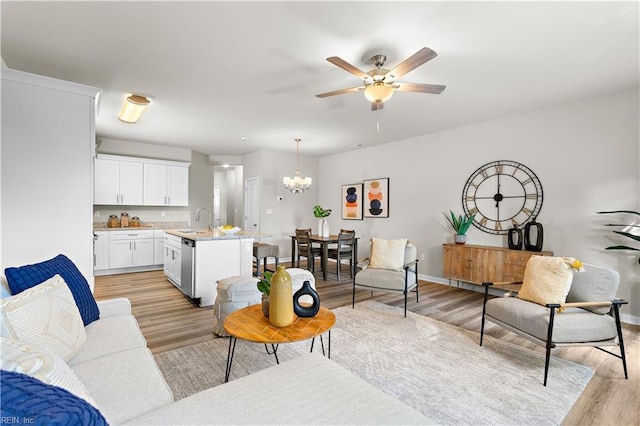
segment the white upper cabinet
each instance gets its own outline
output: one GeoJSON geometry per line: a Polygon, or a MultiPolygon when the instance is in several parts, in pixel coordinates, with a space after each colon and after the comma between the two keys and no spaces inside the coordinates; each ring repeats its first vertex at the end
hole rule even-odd
{"type": "Polygon", "coordinates": [[[107,155],[100,154],[95,158],[94,204],[117,205],[181,206],[188,206],[189,178],[189,163],[107,155]]]}
{"type": "Polygon", "coordinates": [[[189,171],[188,166],[182,165],[166,165],[162,164],[144,163],[144,205],[167,206],[188,206],[188,199],[189,171]]]}
{"type": "Polygon", "coordinates": [[[119,205],[140,205],[143,201],[143,162],[119,161],[110,159],[96,158],[94,163],[95,167],[95,175],[94,204],[119,205]]]}

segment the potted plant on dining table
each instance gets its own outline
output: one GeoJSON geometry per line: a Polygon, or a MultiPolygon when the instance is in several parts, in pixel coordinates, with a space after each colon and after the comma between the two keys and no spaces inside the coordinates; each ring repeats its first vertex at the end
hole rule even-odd
{"type": "Polygon", "coordinates": [[[316,218],[318,218],[318,235],[322,237],[329,237],[330,234],[327,220],[325,218],[331,215],[332,209],[323,209],[320,205],[316,205],[313,209],[313,213],[316,218]]]}

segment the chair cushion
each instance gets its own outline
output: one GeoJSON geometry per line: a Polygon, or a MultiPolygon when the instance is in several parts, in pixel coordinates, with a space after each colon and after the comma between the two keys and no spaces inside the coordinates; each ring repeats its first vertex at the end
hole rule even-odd
{"type": "Polygon", "coordinates": [[[407,239],[386,240],[375,237],[371,239],[371,250],[369,268],[396,270],[397,271],[402,271],[405,257],[405,248],[407,244],[407,239]]]}
{"type": "MultiPolygon", "coordinates": [[[[554,343],[572,343],[602,341],[613,339],[617,336],[617,332],[614,318],[607,315],[598,315],[580,308],[568,308],[561,312],[556,312],[552,339],[554,343]]],[[[514,297],[497,297],[487,301],[486,308],[486,314],[489,319],[493,318],[540,340],[546,342],[547,338],[549,319],[549,308],[514,297]]]]}
{"type": "Polygon", "coordinates": [[[8,332],[10,336],[4,336],[45,347],[67,361],[73,357],[85,343],[86,339],[85,329],[81,317],[70,290],[60,275],[56,275],[41,284],[26,290],[14,296],[0,300],[0,307],[3,326],[3,331],[8,332]]]}
{"type": "MultiPolygon", "coordinates": [[[[373,290],[378,289],[383,290],[404,291],[405,287],[405,271],[394,271],[386,269],[365,268],[357,273],[355,277],[355,285],[358,286],[370,288],[373,290]]],[[[407,291],[412,290],[416,285],[415,273],[409,270],[408,275],[408,284],[407,291]]]]}
{"type": "Polygon", "coordinates": [[[540,256],[535,255],[530,257],[526,265],[523,283],[518,295],[519,298],[543,305],[550,303],[564,303],[570,288],[574,270],[571,265],[576,259],[562,257],[540,256]]]}
{"type": "MultiPolygon", "coordinates": [[[[584,266],[585,271],[574,275],[569,293],[566,300],[568,302],[610,301],[614,299],[619,285],[620,277],[618,271],[586,264],[584,266]]],[[[604,314],[609,313],[610,307],[587,307],[586,309],[599,314],[604,314]]]]}
{"type": "Polygon", "coordinates": [[[10,267],[5,269],[6,276],[10,289],[14,295],[43,282],[57,274],[61,275],[69,287],[80,312],[84,325],[86,325],[98,319],[100,314],[97,304],[86,280],[73,262],[65,256],[61,254],[56,257],[40,263],[18,267],[10,267]]]}
{"type": "Polygon", "coordinates": [[[34,425],[107,425],[106,421],[100,412],[85,400],[62,388],[48,384],[29,376],[16,372],[1,370],[0,374],[1,390],[1,419],[19,419],[26,423],[34,425]]]}
{"type": "Polygon", "coordinates": [[[2,349],[1,353],[0,366],[3,370],[21,373],[37,379],[44,383],[54,385],[62,388],[85,400],[95,406],[95,402],[93,401],[84,385],[79,380],[63,359],[46,348],[16,340],[4,338],[0,338],[2,349]]]}

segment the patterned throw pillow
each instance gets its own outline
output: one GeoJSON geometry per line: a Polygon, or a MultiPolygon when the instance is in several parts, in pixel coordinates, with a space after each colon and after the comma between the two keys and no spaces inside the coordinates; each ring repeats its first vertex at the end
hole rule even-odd
{"type": "Polygon", "coordinates": [[[64,255],[61,254],[56,257],[40,263],[18,267],[10,267],[5,269],[5,273],[10,289],[14,295],[43,282],[57,274],[61,275],[69,287],[82,317],[83,322],[85,326],[99,318],[99,309],[87,281],[73,262],[64,255]]]}
{"type": "Polygon", "coordinates": [[[402,271],[404,264],[405,252],[405,248],[407,244],[407,239],[386,240],[373,237],[371,240],[372,245],[371,250],[369,268],[384,269],[402,271]]]}
{"type": "Polygon", "coordinates": [[[0,300],[0,310],[4,330],[9,332],[11,338],[45,347],[67,361],[72,358],[86,341],[85,329],[77,307],[74,302],[72,294],[64,281],[58,274],[54,277],[37,286],[31,288],[9,298],[0,300]]]}
{"type": "Polygon", "coordinates": [[[564,303],[571,287],[574,271],[573,263],[577,262],[575,258],[543,256],[534,255],[530,257],[525,268],[523,284],[518,294],[519,298],[533,302],[541,305],[552,304],[559,304],[564,303]]]}
{"type": "Polygon", "coordinates": [[[89,394],[87,390],[64,360],[46,348],[11,339],[4,338],[0,338],[2,349],[0,356],[0,366],[2,370],[17,372],[36,378],[44,383],[57,386],[67,390],[77,396],[82,398],[94,406],[96,405],[94,400],[89,394]]]}
{"type": "Polygon", "coordinates": [[[2,404],[0,410],[2,419],[20,419],[22,424],[37,425],[107,425],[106,421],[100,412],[94,407],[83,399],[62,388],[44,383],[32,377],[16,372],[0,370],[0,387],[2,404]]]}

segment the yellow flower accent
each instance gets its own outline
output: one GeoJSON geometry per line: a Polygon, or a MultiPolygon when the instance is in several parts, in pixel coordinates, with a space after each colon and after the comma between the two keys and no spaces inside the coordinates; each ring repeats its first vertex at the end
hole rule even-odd
{"type": "Polygon", "coordinates": [[[575,259],[571,265],[571,267],[579,271],[583,271],[583,263],[580,261],[576,259],[575,259]]]}

